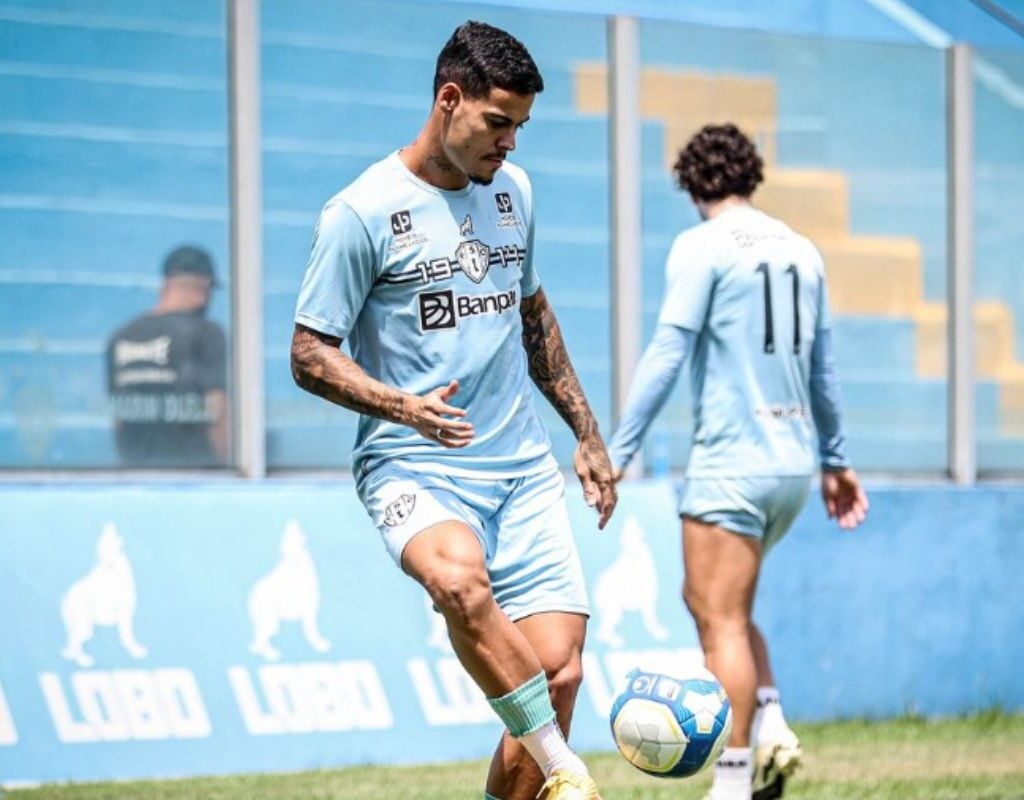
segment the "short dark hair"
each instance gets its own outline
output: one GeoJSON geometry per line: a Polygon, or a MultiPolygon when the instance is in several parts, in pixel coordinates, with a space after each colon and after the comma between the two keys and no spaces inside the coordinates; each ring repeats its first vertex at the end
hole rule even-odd
{"type": "Polygon", "coordinates": [[[712,201],[735,195],[746,198],[752,195],[759,183],[763,181],[763,162],[752,141],[732,123],[720,125],[707,125],[698,132],[681,151],[673,167],[673,171],[679,187],[690,194],[695,201],[712,201]]]}
{"type": "Polygon", "coordinates": [[[475,98],[485,97],[495,87],[522,95],[536,94],[544,91],[543,79],[534,61],[523,44],[507,32],[482,22],[467,21],[456,29],[442,49],[437,60],[434,79],[434,98],[445,83],[455,83],[467,96],[475,98]]]}
{"type": "Polygon", "coordinates": [[[168,278],[181,275],[187,275],[208,278],[213,285],[219,285],[211,256],[205,249],[192,245],[183,245],[176,248],[168,254],[163,265],[163,275],[168,278]]]}

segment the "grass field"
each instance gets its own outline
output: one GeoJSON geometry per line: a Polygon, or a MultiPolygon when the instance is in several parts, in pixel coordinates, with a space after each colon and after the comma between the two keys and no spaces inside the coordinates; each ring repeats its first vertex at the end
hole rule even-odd
{"type": "MultiPolygon", "coordinates": [[[[796,726],[807,754],[806,766],[791,783],[786,798],[829,800],[1024,800],[1024,715],[989,714],[939,722],[906,719],[881,723],[852,722],[796,726]]],[[[485,762],[475,761],[420,767],[366,767],[283,775],[259,775],[173,781],[53,786],[9,791],[4,800],[303,800],[481,800],[485,762]]],[[[681,782],[648,778],[635,770],[616,754],[600,753],[586,757],[606,800],[699,800],[708,787],[709,774],[681,782]]]]}

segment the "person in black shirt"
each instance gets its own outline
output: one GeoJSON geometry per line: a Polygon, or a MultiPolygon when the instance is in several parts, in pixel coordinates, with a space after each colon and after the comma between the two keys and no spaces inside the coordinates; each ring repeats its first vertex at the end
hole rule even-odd
{"type": "Polygon", "coordinates": [[[110,338],[107,349],[108,387],[112,402],[117,450],[122,465],[136,467],[207,467],[225,465],[228,460],[228,410],[226,390],[226,337],[221,327],[205,317],[216,279],[211,258],[205,250],[192,246],[181,246],[169,253],[163,265],[164,282],[155,308],[122,326],[110,338]]]}

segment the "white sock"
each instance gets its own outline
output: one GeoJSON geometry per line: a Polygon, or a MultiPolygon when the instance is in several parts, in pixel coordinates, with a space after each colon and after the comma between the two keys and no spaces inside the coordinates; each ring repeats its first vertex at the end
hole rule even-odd
{"type": "Polygon", "coordinates": [[[712,787],[711,796],[714,800],[749,800],[752,790],[751,747],[730,747],[725,749],[714,767],[714,779],[712,787]]]}
{"type": "Polygon", "coordinates": [[[541,769],[546,780],[556,770],[567,770],[575,774],[585,776],[589,774],[584,762],[569,748],[556,722],[552,721],[532,732],[518,737],[518,741],[523,745],[541,769]]]}
{"type": "Polygon", "coordinates": [[[765,741],[775,742],[781,733],[789,730],[783,714],[780,695],[776,687],[758,687],[757,692],[757,708],[752,725],[752,739],[755,744],[765,741]]]}
{"type": "Polygon", "coordinates": [[[714,766],[714,778],[710,797],[714,800],[749,800],[752,792],[752,782],[751,747],[727,747],[714,766]]]}

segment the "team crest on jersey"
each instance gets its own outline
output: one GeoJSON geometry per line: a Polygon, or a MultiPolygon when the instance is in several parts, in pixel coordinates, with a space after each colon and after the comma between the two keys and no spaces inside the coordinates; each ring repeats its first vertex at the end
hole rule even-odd
{"type": "Polygon", "coordinates": [[[398,526],[406,522],[412,513],[415,507],[416,499],[415,495],[403,494],[399,498],[388,505],[385,510],[384,517],[384,522],[387,526],[392,527],[398,526]]]}
{"type": "Polygon", "coordinates": [[[490,263],[490,248],[478,240],[472,240],[460,244],[455,253],[458,262],[463,272],[474,282],[479,284],[487,274],[490,263]]]}
{"type": "Polygon", "coordinates": [[[474,230],[473,221],[471,215],[467,214],[460,228],[460,235],[465,236],[470,236],[474,235],[474,230]]]}

